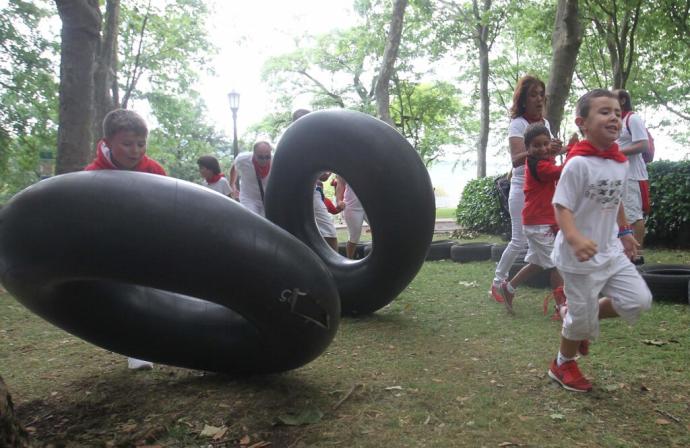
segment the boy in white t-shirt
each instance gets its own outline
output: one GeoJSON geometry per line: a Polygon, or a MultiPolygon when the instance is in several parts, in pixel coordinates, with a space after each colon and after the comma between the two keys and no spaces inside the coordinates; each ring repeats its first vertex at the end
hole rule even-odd
{"type": "Polygon", "coordinates": [[[621,128],[621,110],[616,96],[608,90],[599,89],[588,92],[577,101],[575,122],[585,137],[570,150],[552,201],[560,230],[555,240],[552,259],[564,279],[567,305],[561,308],[563,320],[559,351],[548,372],[550,377],[569,391],[586,392],[592,389],[591,383],[582,375],[575,360],[581,341],[596,338],[599,333],[599,319],[621,317],[632,324],[642,312],[650,308],[652,296],[645,282],[630,260],[636,256],[638,245],[626,220],[622,200],[628,174],[628,162],[615,143],[621,128]]]}

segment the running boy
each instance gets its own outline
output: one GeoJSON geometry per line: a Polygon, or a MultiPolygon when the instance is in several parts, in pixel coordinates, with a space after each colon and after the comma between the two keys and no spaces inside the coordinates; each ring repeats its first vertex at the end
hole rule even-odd
{"type": "Polygon", "coordinates": [[[636,255],[638,245],[625,218],[622,201],[628,173],[628,162],[615,143],[621,129],[621,110],[616,96],[608,90],[596,89],[582,96],[576,104],[576,123],[585,138],[569,151],[553,200],[556,219],[560,229],[555,241],[552,259],[564,278],[567,303],[561,310],[563,321],[559,351],[548,372],[549,376],[567,390],[586,393],[593,387],[580,371],[575,360],[580,341],[597,338],[599,332],[599,319],[621,317],[632,324],[644,310],[651,308],[651,292],[630,260],[636,255]]]}
{"type": "Polygon", "coordinates": [[[528,242],[528,251],[525,259],[528,263],[509,281],[503,281],[498,289],[508,313],[514,314],[512,305],[515,292],[518,286],[533,275],[545,269],[550,271],[550,280],[557,307],[565,302],[563,291],[563,281],[551,259],[555,236],[558,230],[551,201],[563,167],[555,164],[555,155],[552,149],[552,138],[549,130],[542,122],[530,124],[526,129],[524,135],[524,143],[528,153],[526,164],[524,189],[525,205],[522,211],[523,230],[528,242]]]}
{"type": "MultiPolygon", "coordinates": [[[[123,170],[136,171],[166,176],[166,172],[159,163],[145,156],[147,143],[148,129],[145,120],[133,110],[117,109],[107,113],[103,123],[103,137],[97,144],[97,157],[84,170],[123,170]]],[[[128,368],[135,370],[148,370],[153,368],[153,363],[133,358],[128,358],[128,368]]]]}

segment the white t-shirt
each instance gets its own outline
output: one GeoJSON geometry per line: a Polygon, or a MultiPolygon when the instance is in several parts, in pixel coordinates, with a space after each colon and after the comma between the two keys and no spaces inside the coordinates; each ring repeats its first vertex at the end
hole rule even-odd
{"type": "MultiPolygon", "coordinates": [[[[516,137],[524,139],[524,132],[530,123],[522,116],[511,119],[508,130],[508,138],[516,137]]],[[[513,174],[512,172],[513,179],[516,175],[517,177],[515,185],[519,187],[524,184],[525,165],[524,164],[513,168],[513,174]]],[[[543,119],[543,123],[548,130],[552,138],[553,138],[548,120],[543,119]]]]}
{"type": "Polygon", "coordinates": [[[230,194],[231,189],[228,181],[225,177],[221,177],[218,181],[212,184],[207,184],[207,187],[226,196],[230,194]]]}
{"type": "Polygon", "coordinates": [[[571,273],[586,274],[598,270],[613,257],[619,254],[624,249],[618,238],[617,213],[625,190],[629,162],[622,163],[594,156],[575,156],[565,164],[553,198],[552,203],[561,205],[573,212],[576,227],[582,235],[597,243],[597,252],[591,259],[585,262],[578,261],[571,246],[565,240],[563,232],[559,231],[556,237],[552,254],[552,260],[559,270],[571,273]]]}
{"type": "MultiPolygon", "coordinates": [[[[635,113],[631,113],[626,119],[622,119],[622,128],[620,136],[616,141],[622,151],[637,142],[644,140],[649,140],[644,122],[639,115],[635,113]]],[[[629,180],[648,180],[648,175],[647,168],[641,153],[627,156],[630,162],[629,175],[629,180]]]]}
{"type": "Polygon", "coordinates": [[[337,236],[333,219],[326,206],[319,191],[315,189],[313,197],[315,222],[319,231],[323,237],[334,238],[337,236]]]}
{"type": "MultiPolygon", "coordinates": [[[[239,199],[241,204],[248,201],[257,201],[262,202],[262,199],[258,181],[254,166],[252,162],[253,152],[245,152],[238,155],[234,163],[235,169],[240,177],[240,182],[239,186],[240,190],[240,194],[239,199]]],[[[264,193],[270,176],[270,171],[267,176],[261,180],[263,185],[264,193]]]]}

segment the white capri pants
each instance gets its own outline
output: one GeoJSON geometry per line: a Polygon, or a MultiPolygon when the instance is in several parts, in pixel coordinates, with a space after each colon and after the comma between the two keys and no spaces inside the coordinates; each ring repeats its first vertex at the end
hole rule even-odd
{"type": "Polygon", "coordinates": [[[528,243],[523,231],[522,214],[525,200],[524,195],[524,183],[525,175],[524,173],[525,167],[521,166],[513,169],[512,174],[508,202],[511,219],[511,240],[502,255],[500,260],[497,265],[493,282],[497,284],[504,280],[508,280],[508,275],[511,267],[519,255],[524,254],[528,247],[528,243]]]}
{"type": "Polygon", "coordinates": [[[636,268],[622,252],[600,269],[588,274],[576,274],[560,271],[564,281],[564,290],[567,298],[568,310],[562,325],[562,336],[570,340],[577,341],[587,339],[596,339],[599,334],[599,294],[610,298],[614,309],[619,316],[630,324],[635,323],[641,312],[651,309],[652,295],[636,268]]]}
{"type": "Polygon", "coordinates": [[[358,243],[361,236],[363,222],[367,220],[364,208],[360,206],[353,206],[347,205],[343,212],[343,216],[348,230],[349,238],[349,242],[354,243],[358,243]]]}

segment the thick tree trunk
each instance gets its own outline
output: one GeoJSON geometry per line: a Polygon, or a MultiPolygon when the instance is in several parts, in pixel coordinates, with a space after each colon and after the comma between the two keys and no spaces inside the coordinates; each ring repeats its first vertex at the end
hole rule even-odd
{"type": "MultiPolygon", "coordinates": [[[[106,0],[105,26],[103,32],[103,37],[96,60],[96,67],[94,77],[94,116],[92,132],[94,143],[102,136],[102,122],[106,114],[117,107],[118,101],[116,88],[117,84],[117,39],[119,27],[120,0],[106,0]]],[[[92,144],[91,149],[96,146],[92,144]]]]}
{"type": "Polygon", "coordinates": [[[94,110],[93,104],[94,86],[94,61],[100,38],[101,16],[98,0],[55,0],[62,23],[59,101],[59,120],[56,174],[81,170],[91,158],[92,127],[94,110]]]}
{"type": "Polygon", "coordinates": [[[383,55],[382,62],[375,89],[375,95],[377,107],[377,111],[379,118],[389,124],[393,125],[390,115],[390,109],[389,84],[393,73],[396,60],[401,39],[405,9],[409,0],[396,0],[394,4],[388,36],[383,55]]]}
{"type": "Polygon", "coordinates": [[[578,0],[559,0],[552,38],[552,58],[550,74],[546,92],[547,99],[546,108],[546,116],[549,121],[554,136],[558,137],[564,109],[569,93],[580,47],[582,42],[582,30],[579,18],[578,0]]]}
{"type": "Polygon", "coordinates": [[[11,396],[4,381],[0,375],[0,447],[19,448],[29,447],[28,434],[16,418],[14,412],[14,408],[11,396]]]}

